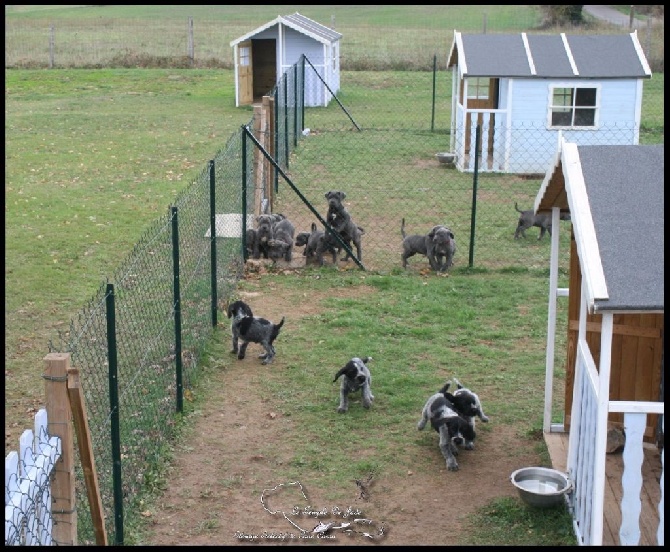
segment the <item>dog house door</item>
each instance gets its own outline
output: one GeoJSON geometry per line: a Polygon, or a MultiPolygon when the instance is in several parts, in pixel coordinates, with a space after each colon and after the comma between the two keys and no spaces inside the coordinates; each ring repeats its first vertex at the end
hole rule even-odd
{"type": "MultiPolygon", "coordinates": [[[[482,150],[492,156],[493,149],[495,122],[495,113],[485,113],[480,112],[476,114],[469,113],[471,109],[483,110],[488,109],[497,109],[498,105],[498,79],[492,78],[477,78],[468,78],[468,85],[467,110],[465,130],[465,153],[469,155],[471,137],[472,115],[477,116],[477,124],[484,124],[484,117],[488,117],[488,136],[482,136],[482,150]]],[[[464,86],[464,82],[462,79],[461,84],[461,98],[463,98],[464,86]]]]}
{"type": "Polygon", "coordinates": [[[277,81],[276,39],[253,39],[253,95],[255,101],[260,101],[263,96],[268,94],[274,88],[277,81]]]}
{"type": "Polygon", "coordinates": [[[238,49],[238,83],[239,105],[250,105],[253,101],[253,76],[252,53],[252,41],[240,42],[238,49]]]}

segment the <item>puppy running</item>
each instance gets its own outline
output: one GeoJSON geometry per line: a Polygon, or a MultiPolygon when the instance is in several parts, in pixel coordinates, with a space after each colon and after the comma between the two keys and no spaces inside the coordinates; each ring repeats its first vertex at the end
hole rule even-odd
{"type": "Polygon", "coordinates": [[[369,409],[374,398],[371,392],[371,375],[366,363],[373,359],[369,357],[362,358],[354,357],[343,367],[336,374],[333,382],[337,381],[340,376],[345,375],[341,382],[340,393],[340,403],[337,410],[340,414],[348,411],[348,395],[361,389],[362,393],[363,408],[369,409]]]}
{"type": "Polygon", "coordinates": [[[274,324],[266,319],[254,316],[251,312],[251,308],[242,301],[235,301],[228,307],[227,316],[232,319],[231,326],[233,348],[231,353],[236,354],[239,360],[244,359],[248,344],[252,342],[260,344],[265,349],[265,353],[259,355],[265,365],[271,363],[275,355],[273,343],[279,334],[280,330],[286,318],[283,316],[279,324],[274,324]],[[238,341],[242,342],[238,348],[238,341]]]}
{"type": "MultiPolygon", "coordinates": [[[[483,422],[488,422],[489,418],[484,413],[478,395],[462,385],[455,377],[453,380],[457,387],[456,391],[453,395],[447,392],[451,382],[447,382],[443,389],[445,396],[452,404],[457,413],[467,421],[474,433],[475,427],[475,417],[477,417],[483,422]]],[[[466,439],[464,443],[464,448],[470,450],[474,449],[474,441],[466,439]]]]}
{"type": "Polygon", "coordinates": [[[439,446],[449,471],[456,471],[460,468],[455,457],[458,453],[457,445],[464,441],[473,442],[475,438],[475,433],[473,428],[456,410],[453,404],[447,397],[447,390],[450,385],[450,381],[438,392],[431,396],[423,407],[422,416],[417,425],[417,430],[423,430],[426,424],[430,420],[432,428],[439,433],[439,446]]]}

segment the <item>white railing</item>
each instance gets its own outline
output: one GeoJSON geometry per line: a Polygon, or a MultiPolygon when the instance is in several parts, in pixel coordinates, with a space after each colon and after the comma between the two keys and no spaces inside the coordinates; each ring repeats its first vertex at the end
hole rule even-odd
{"type": "Polygon", "coordinates": [[[53,520],[51,510],[51,495],[50,480],[56,462],[61,456],[61,438],[48,435],[47,412],[44,408],[35,415],[35,430],[25,430],[20,439],[20,452],[12,451],[6,456],[5,465],[5,545],[54,545],[52,537],[53,520]]]}
{"type": "MultiPolygon", "coordinates": [[[[573,484],[573,492],[570,498],[575,533],[579,543],[586,545],[601,545],[603,537],[604,495],[604,477],[605,455],[596,453],[599,438],[604,441],[607,436],[597,435],[597,427],[600,381],[593,358],[585,341],[580,340],[577,349],[575,389],[570,434],[568,472],[573,484]]],[[[626,401],[609,401],[608,412],[624,412],[624,428],[626,439],[623,454],[624,467],[621,482],[623,494],[620,507],[621,513],[621,523],[619,529],[619,545],[640,545],[640,527],[641,495],[643,491],[642,466],[644,459],[643,440],[647,417],[649,413],[664,415],[664,402],[626,401]]],[[[661,454],[660,494],[661,498],[657,508],[659,520],[657,531],[657,544],[662,545],[664,541],[664,462],[661,454]]]]}

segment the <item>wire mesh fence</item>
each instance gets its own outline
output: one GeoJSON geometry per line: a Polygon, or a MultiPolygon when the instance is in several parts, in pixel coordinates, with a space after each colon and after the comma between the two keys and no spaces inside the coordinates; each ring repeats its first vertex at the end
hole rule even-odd
{"type": "MultiPolygon", "coordinates": [[[[550,241],[527,229],[527,238],[514,239],[520,209],[530,209],[544,175],[533,170],[517,173],[501,169],[496,148],[511,148],[511,142],[484,140],[484,148],[469,145],[477,128],[453,128],[445,114],[452,100],[447,96],[435,97],[431,74],[420,75],[426,85],[404,89],[398,85],[407,75],[386,75],[377,85],[394,90],[392,101],[371,101],[367,85],[324,108],[305,108],[301,102],[305,68],[302,63],[290,68],[272,92],[275,108],[271,129],[263,129],[255,117],[229,140],[163,215],[152,224],[124,263],[85,306],[66,332],[49,344],[51,352],[70,352],[82,378],[108,531],[122,544],[124,534],[118,532],[119,519],[136,511],[136,499],[166,441],[173,435],[175,413],[179,410],[180,385],[187,389],[197,381],[199,362],[219,312],[234,292],[244,269],[246,232],[260,213],[281,213],[292,221],[296,232],[309,231],[314,223],[323,228],[314,211],[326,219],[326,192],[333,190],[346,192],[345,205],[355,223],[363,229],[361,264],[368,270],[391,272],[402,270],[401,220],[405,220],[407,234],[425,234],[433,225],[444,224],[453,230],[457,247],[453,270],[465,268],[548,270],[550,241]],[[110,397],[109,294],[114,294],[118,403],[110,397]],[[273,145],[273,164],[269,171],[249,132],[273,145]],[[119,458],[110,447],[110,413],[118,412],[119,458]],[[436,152],[457,151],[453,164],[439,162],[436,152]],[[115,477],[113,467],[122,464],[121,479],[115,477]],[[398,109],[410,100],[411,110],[398,109]],[[178,266],[178,291],[174,277],[178,266]],[[175,240],[180,253],[175,258],[175,240]]],[[[558,146],[555,139],[537,140],[519,152],[522,158],[546,168],[558,146]]],[[[617,143],[641,128],[619,127],[605,130],[598,139],[617,143]]],[[[93,543],[90,514],[80,509],[79,542],[93,543]]],[[[529,126],[495,127],[495,135],[506,136],[538,130],[529,126]]],[[[422,255],[410,258],[408,270],[416,272],[431,270],[422,255]]],[[[306,265],[307,258],[295,247],[292,266],[306,265]]],[[[651,135],[662,141],[662,121],[651,135]]],[[[568,256],[559,262],[566,274],[568,256]]],[[[561,240],[570,241],[569,232],[561,232],[561,240]]],[[[79,488],[84,484],[80,473],[77,480],[79,488]]]]}

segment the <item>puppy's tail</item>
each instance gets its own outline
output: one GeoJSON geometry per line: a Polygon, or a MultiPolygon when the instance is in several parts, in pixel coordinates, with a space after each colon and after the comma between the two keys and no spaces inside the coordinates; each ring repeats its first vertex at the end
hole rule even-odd
{"type": "Polygon", "coordinates": [[[401,233],[403,240],[406,238],[405,227],[405,220],[403,216],[401,224],[401,233]]]}
{"type": "Polygon", "coordinates": [[[518,213],[523,213],[523,211],[518,208],[517,202],[515,202],[515,207],[516,211],[520,212],[518,213]]]}
{"type": "Polygon", "coordinates": [[[440,389],[439,393],[443,395],[445,395],[447,392],[451,384],[451,381],[447,381],[445,385],[440,389]]]}
{"type": "Polygon", "coordinates": [[[279,333],[281,328],[283,325],[285,321],[285,317],[282,317],[281,321],[277,324],[274,325],[273,328],[271,336],[271,342],[275,340],[277,337],[279,333]]]}

